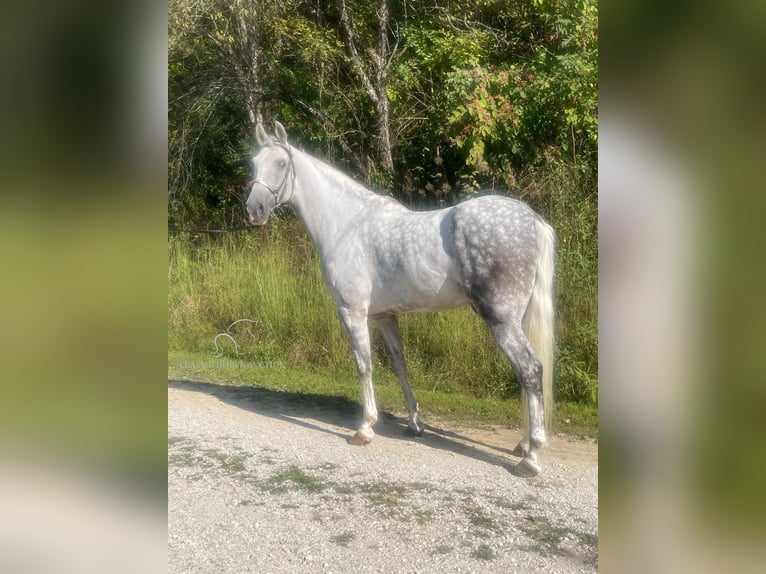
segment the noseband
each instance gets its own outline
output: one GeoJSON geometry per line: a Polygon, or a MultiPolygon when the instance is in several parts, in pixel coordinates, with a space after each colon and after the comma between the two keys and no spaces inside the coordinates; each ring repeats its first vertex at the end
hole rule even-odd
{"type": "Polygon", "coordinates": [[[274,197],[275,201],[275,204],[271,211],[275,210],[279,206],[287,201],[292,197],[294,189],[294,184],[296,176],[293,156],[290,147],[282,144],[268,144],[271,145],[276,145],[286,151],[289,159],[288,167],[279,185],[274,188],[263,180],[257,179],[253,180],[253,185],[259,184],[266,188],[274,197]],[[291,172],[292,174],[290,192],[289,196],[281,200],[280,197],[288,177],[291,172]]]}

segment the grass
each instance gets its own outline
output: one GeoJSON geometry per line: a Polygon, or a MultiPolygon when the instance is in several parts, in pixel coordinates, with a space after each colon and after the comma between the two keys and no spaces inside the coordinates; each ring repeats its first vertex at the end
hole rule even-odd
{"type": "MultiPolygon", "coordinates": [[[[273,368],[260,367],[257,363],[225,361],[210,357],[207,353],[171,351],[168,355],[168,376],[177,380],[191,380],[248,386],[304,396],[306,404],[311,404],[315,395],[338,398],[358,403],[360,391],[356,376],[350,369],[339,377],[320,369],[286,364],[273,368]]],[[[416,389],[416,395],[420,404],[422,421],[436,425],[441,420],[456,424],[478,427],[505,426],[516,428],[521,426],[521,406],[518,398],[479,397],[459,391],[416,389]]],[[[598,437],[598,407],[568,403],[557,403],[554,421],[554,431],[564,432],[573,436],[598,437]]],[[[392,374],[385,376],[374,373],[376,398],[380,410],[402,416],[407,413],[400,386],[392,374]]]]}
{"type": "Polygon", "coordinates": [[[472,552],[472,556],[477,559],[488,561],[496,558],[496,554],[489,546],[485,544],[481,544],[477,549],[472,552]]]}
{"type": "Polygon", "coordinates": [[[581,545],[598,548],[598,536],[578,531],[568,527],[556,525],[547,517],[541,516],[528,515],[520,525],[520,529],[534,541],[534,545],[522,547],[522,549],[532,551],[546,556],[555,555],[564,555],[568,553],[561,545],[565,538],[569,536],[578,540],[581,545]]]}
{"type": "Polygon", "coordinates": [[[465,514],[468,518],[471,524],[482,529],[492,531],[498,530],[501,528],[494,519],[480,507],[475,504],[470,505],[466,504],[463,508],[465,514]]]}
{"type": "Polygon", "coordinates": [[[363,483],[358,486],[358,490],[368,501],[372,505],[387,510],[394,510],[401,507],[408,492],[407,486],[403,484],[384,481],[377,481],[363,483]]]}
{"type": "MultiPolygon", "coordinates": [[[[338,321],[336,309],[323,282],[317,253],[297,223],[288,219],[254,231],[221,237],[171,237],[169,242],[168,342],[169,375],[176,378],[263,385],[272,388],[342,396],[357,401],[359,392],[350,347],[338,321]]],[[[461,422],[520,426],[519,386],[507,360],[502,356],[484,323],[468,307],[441,313],[404,315],[399,319],[410,380],[425,417],[443,417],[461,422]]],[[[594,437],[597,433],[597,360],[592,357],[595,351],[595,293],[586,292],[587,301],[578,303],[576,294],[564,291],[559,297],[559,330],[566,335],[557,364],[557,400],[555,430],[594,437]],[[588,357],[571,349],[582,348],[588,357]],[[561,310],[562,297],[569,307],[561,310]]],[[[376,390],[381,408],[400,413],[403,403],[398,383],[391,370],[379,332],[372,328],[376,390]]],[[[563,277],[584,272],[578,262],[561,272],[563,277]]]]}
{"type": "Polygon", "coordinates": [[[336,544],[344,547],[348,547],[356,538],[356,535],[352,532],[344,532],[344,533],[334,536],[330,539],[336,544]]]}
{"type": "Polygon", "coordinates": [[[307,473],[295,465],[291,465],[271,477],[268,482],[276,492],[287,490],[287,482],[295,488],[312,493],[316,493],[324,491],[328,486],[326,482],[307,473]]]}

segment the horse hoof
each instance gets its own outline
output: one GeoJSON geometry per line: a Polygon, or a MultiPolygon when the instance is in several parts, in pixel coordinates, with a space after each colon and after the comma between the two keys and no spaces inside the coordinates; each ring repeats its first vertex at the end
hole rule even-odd
{"type": "Polygon", "coordinates": [[[539,474],[541,470],[541,466],[538,462],[527,457],[524,459],[514,467],[513,472],[516,476],[527,478],[533,477],[539,474]]]}
{"type": "Polygon", "coordinates": [[[422,436],[423,432],[422,428],[417,429],[413,429],[413,428],[408,426],[404,431],[404,435],[407,436],[411,436],[418,437],[422,436]]]}
{"type": "Polygon", "coordinates": [[[371,442],[371,438],[363,435],[358,432],[349,439],[349,443],[353,445],[359,446],[363,446],[371,442]]]}

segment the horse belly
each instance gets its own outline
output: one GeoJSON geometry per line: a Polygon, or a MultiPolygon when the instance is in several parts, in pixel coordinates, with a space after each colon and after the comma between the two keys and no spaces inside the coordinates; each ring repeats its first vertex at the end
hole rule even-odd
{"type": "Polygon", "coordinates": [[[464,305],[469,301],[458,279],[458,272],[444,246],[441,228],[447,209],[433,212],[409,212],[392,220],[382,219],[371,234],[373,258],[372,287],[369,313],[424,311],[446,309],[464,305]]]}
{"type": "Polygon", "coordinates": [[[421,273],[414,276],[402,276],[394,278],[384,284],[380,284],[373,289],[370,305],[370,314],[392,312],[396,313],[405,312],[430,311],[449,309],[467,304],[469,301],[464,291],[456,279],[444,274],[435,274],[421,273]]]}

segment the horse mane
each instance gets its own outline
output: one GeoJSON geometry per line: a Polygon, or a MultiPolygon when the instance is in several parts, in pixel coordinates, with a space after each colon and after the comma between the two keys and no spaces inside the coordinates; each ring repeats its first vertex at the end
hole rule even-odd
{"type": "Polygon", "coordinates": [[[344,190],[350,193],[354,198],[362,200],[367,203],[372,202],[381,202],[389,204],[394,204],[406,208],[402,203],[392,197],[381,194],[369,189],[361,183],[325,162],[303,151],[292,147],[293,153],[308,161],[320,176],[341,184],[344,190]]]}

